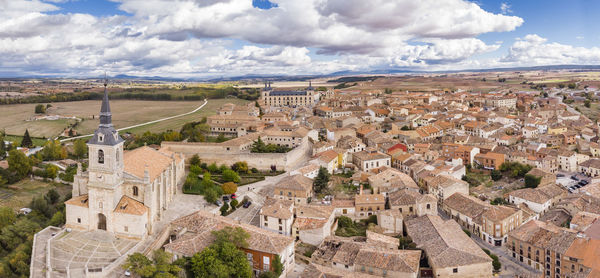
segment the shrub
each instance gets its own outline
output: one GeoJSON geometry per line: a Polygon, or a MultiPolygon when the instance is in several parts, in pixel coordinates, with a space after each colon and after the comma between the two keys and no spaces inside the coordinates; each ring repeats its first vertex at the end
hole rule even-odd
{"type": "Polygon", "coordinates": [[[222,177],[225,182],[233,182],[238,183],[240,182],[240,178],[238,174],[234,171],[229,169],[225,169],[222,173],[222,177]]]}
{"type": "Polygon", "coordinates": [[[198,175],[202,173],[203,172],[202,168],[197,165],[190,165],[190,172],[195,174],[198,175]]]}
{"type": "Polygon", "coordinates": [[[353,222],[351,218],[345,216],[342,216],[338,217],[338,227],[344,228],[345,227],[352,227],[354,223],[353,222]]]}
{"type": "Polygon", "coordinates": [[[525,187],[530,188],[535,188],[539,185],[541,181],[541,177],[537,177],[533,175],[529,174],[527,174],[524,179],[525,183],[525,187]]]}
{"type": "Polygon", "coordinates": [[[238,201],[236,199],[232,199],[234,200],[231,200],[230,204],[232,208],[232,210],[236,210],[234,209],[237,208],[239,205],[238,201]]]}

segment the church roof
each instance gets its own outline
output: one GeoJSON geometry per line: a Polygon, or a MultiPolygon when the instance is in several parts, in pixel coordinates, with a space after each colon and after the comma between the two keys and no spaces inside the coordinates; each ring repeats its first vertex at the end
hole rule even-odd
{"type": "Polygon", "coordinates": [[[149,147],[144,146],[124,153],[124,171],[139,178],[144,178],[144,173],[147,166],[148,169],[150,181],[154,180],[157,177],[174,161],[167,155],[149,147]]]}
{"type": "Polygon", "coordinates": [[[66,205],[72,205],[89,208],[88,195],[86,194],[84,195],[82,195],[74,197],[66,201],[65,202],[66,205]]]}
{"type": "Polygon", "coordinates": [[[100,123],[98,129],[94,133],[93,137],[88,141],[88,144],[102,145],[113,146],[125,141],[118,135],[118,131],[113,128],[112,121],[112,115],[109,102],[107,88],[107,81],[105,81],[104,95],[101,106],[100,117],[100,123]]]}
{"type": "Polygon", "coordinates": [[[115,213],[121,213],[137,215],[142,215],[148,211],[148,209],[145,205],[138,201],[127,196],[122,196],[121,200],[119,202],[114,210],[115,213]]]}

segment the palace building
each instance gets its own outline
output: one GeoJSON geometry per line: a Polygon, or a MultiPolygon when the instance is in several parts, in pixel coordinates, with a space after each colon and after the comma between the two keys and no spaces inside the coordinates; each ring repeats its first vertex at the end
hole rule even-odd
{"type": "Polygon", "coordinates": [[[153,224],[161,219],[164,212],[168,207],[177,191],[177,184],[185,179],[183,156],[163,149],[157,150],[145,146],[128,152],[123,150],[124,141],[112,124],[112,116],[105,84],[105,89],[100,114],[100,123],[92,138],[88,142],[89,166],[86,172],[82,172],[81,164],[74,179],[71,199],[65,202],[66,208],[66,227],[84,231],[105,230],[119,237],[135,239],[142,239],[153,232],[153,224]]]}
{"type": "Polygon", "coordinates": [[[309,86],[304,90],[300,90],[284,91],[274,90],[270,85],[270,83],[265,83],[265,86],[262,91],[261,96],[261,103],[266,106],[277,107],[281,107],[286,106],[290,107],[305,106],[313,106],[319,101],[320,95],[319,93],[315,91],[310,82],[309,81],[309,86]]]}

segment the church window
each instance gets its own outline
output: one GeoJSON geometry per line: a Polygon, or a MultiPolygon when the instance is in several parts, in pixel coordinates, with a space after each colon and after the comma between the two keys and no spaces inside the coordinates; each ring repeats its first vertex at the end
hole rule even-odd
{"type": "Polygon", "coordinates": [[[103,142],[104,136],[101,134],[99,134],[98,137],[99,142],[103,142]]]}
{"type": "Polygon", "coordinates": [[[138,196],[138,188],[139,187],[135,186],[133,188],[133,196],[138,196]]]}
{"type": "Polygon", "coordinates": [[[81,223],[81,218],[77,218],[77,222],[80,223],[81,223]]]}
{"type": "Polygon", "coordinates": [[[104,154],[103,150],[98,150],[98,162],[99,164],[103,164],[104,162],[104,154]]]}
{"type": "Polygon", "coordinates": [[[116,153],[116,160],[118,163],[119,159],[119,150],[117,150],[116,153]]]}

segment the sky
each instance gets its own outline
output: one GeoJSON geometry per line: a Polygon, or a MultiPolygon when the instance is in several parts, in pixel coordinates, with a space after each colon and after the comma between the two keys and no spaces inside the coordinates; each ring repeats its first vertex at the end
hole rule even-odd
{"type": "Polygon", "coordinates": [[[593,19],[600,13],[600,0],[477,0],[213,0],[0,0],[0,77],[31,76],[92,77],[106,73],[112,75],[154,76],[188,78],[208,78],[251,75],[314,75],[345,71],[400,70],[435,71],[574,64],[600,65],[600,34],[593,19]]]}

